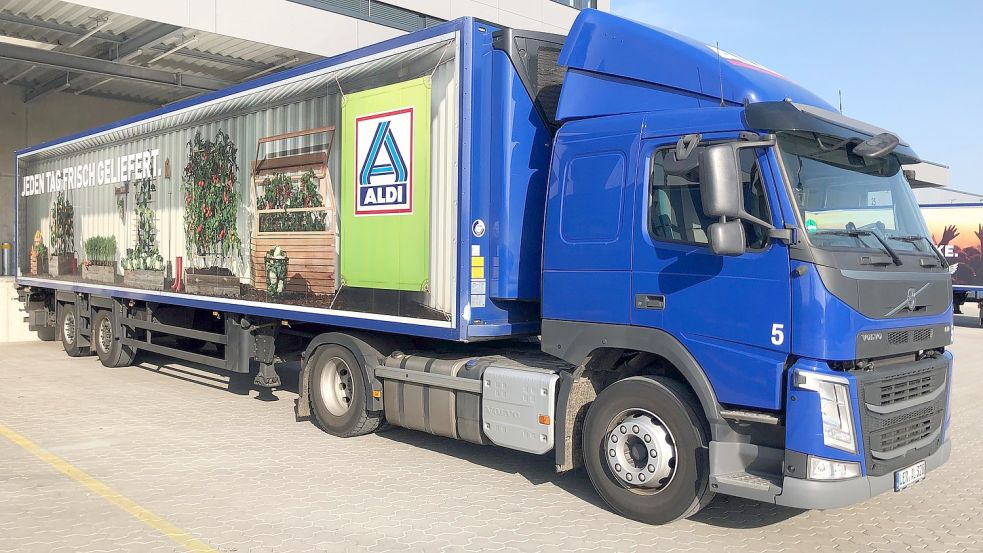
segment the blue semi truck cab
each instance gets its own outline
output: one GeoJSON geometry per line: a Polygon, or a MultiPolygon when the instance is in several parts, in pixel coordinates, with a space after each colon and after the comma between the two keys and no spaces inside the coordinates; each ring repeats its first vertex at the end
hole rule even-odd
{"type": "MultiPolygon", "coordinates": [[[[934,248],[901,167],[918,159],[909,145],[885,130],[849,118],[774,71],[709,45],[595,10],[583,10],[567,37],[503,28],[468,17],[181,103],[100,129],[19,152],[18,228],[21,238],[48,228],[49,193],[66,174],[75,175],[81,228],[116,228],[101,184],[116,161],[181,158],[185,139],[202,129],[229,128],[242,144],[334,131],[326,122],[341,121],[343,158],[353,161],[344,123],[408,114],[408,126],[385,121],[373,148],[360,185],[373,186],[373,176],[405,180],[418,152],[429,152],[431,172],[417,175],[430,191],[392,216],[420,215],[419,236],[431,236],[421,288],[335,284],[333,259],[357,259],[373,242],[335,249],[340,236],[368,219],[347,218],[320,230],[334,240],[324,256],[306,251],[291,264],[327,263],[315,282],[335,295],[298,303],[259,286],[286,258],[272,249],[259,276],[232,275],[231,299],[211,290],[189,290],[162,270],[166,261],[153,245],[158,271],[109,272],[109,285],[72,273],[66,247],[47,273],[23,263],[17,280],[33,326],[44,339],[60,337],[69,356],[96,354],[107,367],[129,365],[138,351],[150,351],[229,372],[235,386],[280,387],[277,365],[296,356],[301,361],[297,415],[340,437],[374,432],[382,423],[551,457],[559,472],[584,467],[598,493],[613,510],[642,522],[664,523],[692,515],[719,493],[798,508],[833,509],[918,483],[950,456],[949,393],[951,385],[952,289],[947,263],[934,248]],[[410,78],[430,111],[368,107],[345,118],[352,105],[410,78]],[[280,107],[315,119],[272,139],[253,134],[280,107]],[[413,112],[432,137],[414,151],[413,112]]],[[[355,182],[343,182],[328,204],[353,202],[355,182]]],[[[380,232],[375,240],[399,257],[398,237],[380,232]]],[[[149,168],[143,181],[176,187],[149,168]]],[[[168,228],[182,229],[182,204],[167,213],[178,217],[168,228]]]]}
{"type": "MultiPolygon", "coordinates": [[[[907,145],[888,132],[841,115],[817,97],[762,66],[685,38],[594,11],[578,18],[558,59],[567,70],[555,117],[563,123],[555,137],[546,204],[542,288],[542,349],[575,364],[609,350],[642,358],[620,361],[645,374],[634,385],[658,393],[677,391],[648,375],[687,383],[694,409],[704,418],[708,490],[802,508],[829,508],[850,504],[885,491],[903,489],[949,458],[948,403],[951,365],[951,286],[945,260],[936,254],[901,166],[918,158],[907,145]]],[[[651,399],[647,410],[611,395],[616,384],[603,388],[588,414],[582,455],[599,493],[618,510],[630,514],[646,502],[659,503],[646,473],[659,451],[644,448],[653,429],[671,427],[651,399]]]]}

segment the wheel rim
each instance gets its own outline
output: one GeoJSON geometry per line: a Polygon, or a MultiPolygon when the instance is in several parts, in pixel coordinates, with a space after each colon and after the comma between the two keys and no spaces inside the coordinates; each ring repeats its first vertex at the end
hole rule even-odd
{"type": "Polygon", "coordinates": [[[97,330],[97,342],[101,352],[105,354],[109,352],[112,346],[113,334],[112,324],[109,318],[103,318],[101,321],[97,330]]]}
{"type": "Polygon", "coordinates": [[[75,314],[71,311],[67,311],[64,318],[62,331],[65,342],[69,344],[74,344],[76,335],[76,325],[75,314]]]}
{"type": "Polygon", "coordinates": [[[649,411],[641,409],[631,409],[621,413],[613,419],[605,436],[601,454],[605,458],[611,474],[620,485],[638,493],[652,494],[660,492],[668,486],[676,472],[677,456],[675,442],[669,429],[661,419],[649,411]]]}
{"type": "Polygon", "coordinates": [[[351,368],[344,360],[337,357],[329,359],[321,370],[320,379],[320,396],[325,407],[333,416],[342,416],[348,412],[353,401],[354,385],[351,368]]]}

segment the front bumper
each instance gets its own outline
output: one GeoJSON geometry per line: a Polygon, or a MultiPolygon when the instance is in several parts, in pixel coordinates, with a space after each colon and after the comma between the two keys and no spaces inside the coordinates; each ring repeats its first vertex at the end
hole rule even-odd
{"type": "MultiPolygon", "coordinates": [[[[865,476],[839,481],[815,481],[784,476],[781,493],[775,497],[775,504],[794,508],[822,510],[842,507],[858,503],[869,498],[894,489],[894,472],[878,476],[865,476]]],[[[927,471],[931,472],[946,462],[951,454],[951,440],[946,440],[935,452],[925,458],[927,471]]]]}

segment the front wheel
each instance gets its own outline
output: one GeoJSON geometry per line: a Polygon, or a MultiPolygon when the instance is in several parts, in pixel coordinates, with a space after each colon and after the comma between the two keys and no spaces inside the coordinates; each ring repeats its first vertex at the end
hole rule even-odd
{"type": "Polygon", "coordinates": [[[710,502],[713,494],[708,488],[709,476],[708,433],[698,405],[686,388],[673,380],[660,377],[633,377],[619,381],[604,389],[591,406],[584,424],[583,451],[586,468],[596,491],[611,508],[626,517],[649,524],[662,524],[693,515],[710,502]]]}

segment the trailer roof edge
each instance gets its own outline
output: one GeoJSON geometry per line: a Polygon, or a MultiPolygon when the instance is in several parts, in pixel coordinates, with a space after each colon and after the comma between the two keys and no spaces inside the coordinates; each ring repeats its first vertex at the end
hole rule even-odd
{"type": "Polygon", "coordinates": [[[464,17],[343,53],[304,64],[296,67],[231,86],[227,88],[193,97],[167,106],[152,110],[83,131],[14,151],[17,158],[95,135],[141,123],[238,94],[258,89],[310,73],[330,68],[344,63],[379,54],[441,36],[459,31],[471,23],[474,18],[464,17]]]}

